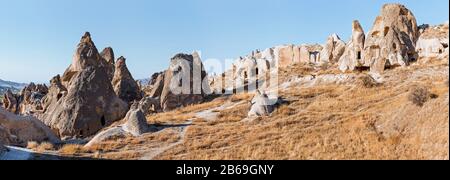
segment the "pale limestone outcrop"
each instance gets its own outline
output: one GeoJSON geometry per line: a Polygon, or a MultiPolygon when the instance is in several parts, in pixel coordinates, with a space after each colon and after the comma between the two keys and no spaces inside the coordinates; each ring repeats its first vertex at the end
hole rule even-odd
{"type": "Polygon", "coordinates": [[[352,36],[350,40],[347,44],[344,53],[339,60],[338,65],[340,70],[344,72],[347,71],[351,71],[355,70],[356,67],[367,66],[371,66],[369,65],[365,65],[364,62],[363,58],[363,54],[365,39],[365,34],[363,29],[359,22],[360,21],[355,20],[352,24],[352,36]]]}
{"type": "Polygon", "coordinates": [[[418,58],[415,50],[415,46],[419,36],[419,29],[417,25],[416,19],[411,11],[404,6],[399,4],[385,4],[381,11],[381,15],[377,17],[371,30],[368,34],[366,38],[363,57],[365,65],[370,65],[370,69],[372,73],[383,73],[386,68],[396,66],[406,66],[418,58]]]}

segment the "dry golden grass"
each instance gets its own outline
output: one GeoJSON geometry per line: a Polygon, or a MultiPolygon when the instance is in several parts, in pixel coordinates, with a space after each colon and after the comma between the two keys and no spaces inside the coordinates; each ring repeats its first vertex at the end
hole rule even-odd
{"type": "MultiPolygon", "coordinates": [[[[258,118],[251,121],[245,121],[249,107],[248,101],[252,98],[252,94],[241,94],[223,98],[219,98],[207,103],[183,108],[174,111],[148,116],[149,122],[158,122],[172,124],[185,123],[187,119],[193,119],[193,124],[187,128],[184,138],[180,136],[180,132],[173,128],[169,128],[157,133],[147,134],[141,137],[122,139],[102,143],[90,149],[88,155],[92,157],[111,159],[140,159],[148,150],[167,146],[176,142],[183,142],[156,156],[156,159],[164,159],[227,160],[232,159],[243,160],[314,159],[449,159],[449,141],[448,74],[448,64],[438,62],[427,65],[414,65],[407,68],[399,68],[387,71],[385,82],[375,85],[370,81],[367,86],[363,83],[352,85],[326,85],[311,87],[293,87],[279,93],[288,103],[282,105],[269,117],[258,118]],[[422,85],[427,88],[431,97],[419,107],[408,99],[411,88],[422,85]],[[229,102],[239,104],[234,107],[216,111],[218,115],[214,121],[196,118],[194,113],[218,107],[229,102]]],[[[289,76],[317,72],[307,67],[294,66],[282,73],[281,81],[289,76]]],[[[335,69],[318,71],[326,73],[333,73],[335,69]]]]}
{"type": "Polygon", "coordinates": [[[225,102],[225,98],[218,98],[214,100],[213,101],[204,103],[181,108],[173,111],[160,113],[156,114],[152,114],[148,116],[147,117],[148,122],[152,124],[161,124],[170,122],[171,123],[184,123],[189,120],[191,120],[195,117],[195,113],[201,111],[220,106],[221,105],[225,102]]]}
{"type": "Polygon", "coordinates": [[[53,144],[48,142],[43,142],[39,144],[40,143],[33,141],[31,141],[27,143],[27,147],[25,148],[30,149],[39,153],[42,153],[48,151],[54,150],[55,148],[53,144]]]}
{"type": "Polygon", "coordinates": [[[439,68],[444,69],[449,67],[437,65],[430,67],[420,67],[409,69],[401,69],[389,71],[389,76],[397,79],[388,79],[385,83],[367,88],[358,85],[354,86],[332,85],[307,88],[295,87],[280,94],[290,102],[279,107],[271,117],[260,118],[250,122],[241,122],[247,112],[241,111],[242,107],[236,107],[226,112],[221,112],[220,118],[231,119],[217,123],[204,123],[196,124],[188,129],[184,143],[173,148],[157,157],[157,159],[251,159],[379,159],[448,159],[448,86],[446,82],[448,77],[435,74],[428,75],[414,72],[418,69],[428,69],[439,68]],[[416,80],[429,85],[430,91],[435,96],[420,107],[416,106],[408,100],[409,89],[417,84],[416,80]]]}
{"type": "Polygon", "coordinates": [[[86,151],[82,145],[74,144],[67,144],[65,145],[61,148],[60,148],[58,152],[63,155],[73,155],[83,153],[87,152],[86,151]]]}
{"type": "Polygon", "coordinates": [[[39,143],[34,141],[31,141],[27,143],[27,147],[25,148],[29,149],[33,150],[38,148],[37,147],[39,146],[39,143]]]}

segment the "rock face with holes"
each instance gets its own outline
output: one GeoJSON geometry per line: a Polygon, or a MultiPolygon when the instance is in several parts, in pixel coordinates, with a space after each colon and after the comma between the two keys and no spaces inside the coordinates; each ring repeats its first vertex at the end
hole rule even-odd
{"type": "Polygon", "coordinates": [[[119,98],[128,103],[131,103],[136,100],[140,100],[142,97],[142,93],[138,84],[134,79],[128,69],[126,64],[126,60],[123,56],[119,58],[118,59],[115,66],[115,70],[114,77],[112,81],[113,86],[116,93],[119,98]]]}
{"type": "Polygon", "coordinates": [[[35,85],[34,83],[31,83],[23,89],[20,93],[20,95],[19,114],[24,115],[31,115],[35,114],[40,113],[42,112],[43,108],[41,101],[43,98],[48,92],[48,88],[47,86],[43,84],[39,84],[35,85]]]}
{"type": "Polygon", "coordinates": [[[39,113],[44,109],[42,108],[41,99],[48,93],[48,89],[46,85],[30,83],[30,84],[24,87],[19,94],[13,94],[11,91],[7,91],[4,96],[3,103],[3,107],[9,111],[16,114],[25,115],[32,115],[36,113],[39,113]]]}
{"type": "Polygon", "coordinates": [[[321,64],[321,52],[322,52],[324,48],[322,45],[316,44],[307,45],[309,44],[303,44],[299,46],[298,45],[299,55],[298,60],[296,60],[297,63],[297,61],[304,64],[321,64]]]}
{"type": "Polygon", "coordinates": [[[30,141],[45,142],[58,143],[60,139],[54,134],[52,130],[43,124],[42,122],[35,118],[30,116],[19,116],[0,108],[0,142],[7,144],[18,146],[25,146],[30,141]]]}
{"type": "Polygon", "coordinates": [[[448,23],[432,27],[426,26],[426,28],[421,29],[422,32],[416,45],[416,49],[418,53],[420,58],[423,59],[430,60],[427,58],[442,58],[447,56],[448,58],[448,54],[449,48],[448,50],[449,38],[449,27],[448,23]]]}
{"type": "MultiPolygon", "coordinates": [[[[356,67],[360,67],[365,65],[362,57],[364,48],[365,38],[365,34],[363,29],[359,22],[360,21],[355,20],[352,24],[352,35],[350,40],[347,44],[344,53],[339,60],[338,65],[340,70],[344,72],[347,71],[351,71],[355,70],[356,67]]],[[[367,65],[365,66],[369,66],[371,65],[367,65]]]]}
{"type": "Polygon", "coordinates": [[[108,70],[101,64],[106,64],[105,60],[99,54],[93,42],[89,33],[85,33],[77,47],[72,63],[62,77],[57,76],[51,80],[51,84],[48,95],[43,99],[44,109],[44,113],[39,117],[43,122],[59,133],[60,137],[73,137],[82,138],[90,136],[94,134],[99,130],[115,121],[122,119],[125,115],[129,106],[116,95],[108,77],[108,70]]]}
{"type": "Polygon", "coordinates": [[[160,103],[162,111],[167,111],[172,110],[178,107],[191,105],[199,103],[203,101],[206,95],[210,94],[211,91],[207,79],[207,74],[204,68],[198,53],[194,52],[192,55],[186,54],[178,54],[174,56],[171,60],[169,69],[164,72],[164,78],[160,78],[158,82],[154,83],[159,85],[163,84],[161,94],[153,94],[152,97],[160,98],[160,103]]]}
{"type": "Polygon", "coordinates": [[[255,117],[268,116],[274,111],[276,102],[268,97],[268,95],[264,93],[259,93],[261,92],[257,91],[254,98],[253,98],[251,102],[252,104],[250,111],[248,113],[248,117],[255,117]]]}
{"type": "Polygon", "coordinates": [[[381,11],[381,15],[376,18],[374,25],[370,32],[368,34],[365,43],[363,59],[364,58],[365,65],[370,65],[371,73],[383,73],[386,68],[397,66],[404,66],[409,65],[409,63],[417,59],[417,55],[415,50],[415,46],[419,36],[419,31],[416,20],[412,12],[402,5],[398,4],[385,4],[381,11]]]}
{"type": "Polygon", "coordinates": [[[328,37],[327,42],[322,50],[320,54],[320,62],[323,63],[331,63],[333,64],[338,62],[340,58],[343,54],[345,50],[346,45],[344,41],[343,42],[337,34],[332,34],[332,35],[328,37]]]}

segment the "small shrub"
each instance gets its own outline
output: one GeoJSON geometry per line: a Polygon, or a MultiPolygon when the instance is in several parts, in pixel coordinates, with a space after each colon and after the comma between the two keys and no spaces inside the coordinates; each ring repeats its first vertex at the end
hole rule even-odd
{"type": "Polygon", "coordinates": [[[31,141],[27,143],[27,149],[29,149],[33,150],[38,149],[36,148],[40,145],[38,143],[34,141],[31,141]]]}
{"type": "Polygon", "coordinates": [[[377,87],[379,84],[374,78],[369,75],[365,75],[365,76],[360,77],[360,79],[362,86],[366,88],[370,88],[377,87]]]}
{"type": "Polygon", "coordinates": [[[430,94],[429,90],[425,87],[419,86],[415,86],[417,87],[412,88],[409,94],[408,99],[413,103],[418,106],[423,106],[430,98],[430,94]]]}
{"type": "Polygon", "coordinates": [[[46,151],[53,150],[54,150],[54,148],[53,144],[52,144],[48,142],[44,142],[40,144],[36,149],[36,151],[41,153],[46,151]]]}
{"type": "Polygon", "coordinates": [[[75,154],[81,153],[85,151],[84,150],[83,146],[76,144],[66,144],[68,145],[64,145],[60,150],[59,148],[59,153],[62,154],[70,155],[75,154]]]}

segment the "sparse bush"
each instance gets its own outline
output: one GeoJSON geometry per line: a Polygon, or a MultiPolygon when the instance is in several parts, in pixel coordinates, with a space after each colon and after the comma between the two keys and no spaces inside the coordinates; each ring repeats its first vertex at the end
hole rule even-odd
{"type": "Polygon", "coordinates": [[[59,153],[62,154],[70,155],[84,152],[84,150],[83,146],[76,144],[68,144],[64,145],[60,150],[59,148],[59,153]]]}
{"type": "Polygon", "coordinates": [[[44,142],[40,144],[36,149],[36,151],[41,153],[46,151],[53,150],[54,150],[54,148],[53,144],[52,144],[48,142],[44,142]]]}
{"type": "Polygon", "coordinates": [[[379,84],[374,78],[369,75],[365,75],[361,77],[360,76],[361,85],[366,88],[371,88],[379,86],[379,84]]]}
{"type": "Polygon", "coordinates": [[[25,148],[33,150],[37,149],[37,148],[39,145],[40,144],[34,141],[31,141],[27,143],[27,147],[25,148]]]}
{"type": "Polygon", "coordinates": [[[416,105],[418,106],[422,106],[429,100],[431,95],[430,94],[429,90],[425,87],[421,86],[417,86],[413,88],[412,88],[409,94],[408,99],[416,105]]]}

